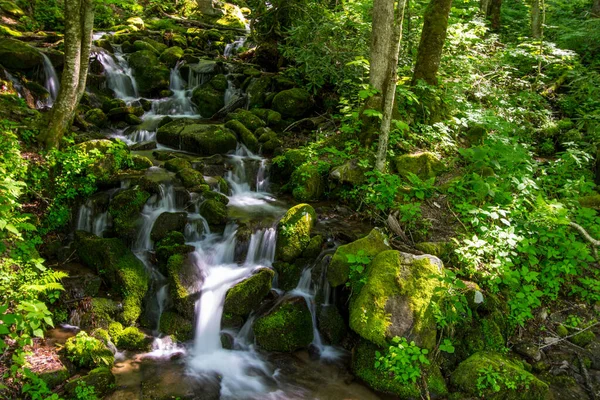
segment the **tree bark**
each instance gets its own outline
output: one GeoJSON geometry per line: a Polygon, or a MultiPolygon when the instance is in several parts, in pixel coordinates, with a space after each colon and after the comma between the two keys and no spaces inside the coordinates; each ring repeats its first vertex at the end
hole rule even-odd
{"type": "Polygon", "coordinates": [[[597,18],[600,18],[600,0],[593,0],[592,11],[591,11],[593,16],[597,18]]]}
{"type": "Polygon", "coordinates": [[[491,3],[491,0],[480,0],[480,9],[483,14],[487,17],[489,14],[490,7],[491,3]]]}
{"type": "Polygon", "coordinates": [[[531,21],[532,37],[535,39],[540,39],[542,36],[542,20],[541,15],[540,0],[531,0],[531,21]]]}
{"type": "Polygon", "coordinates": [[[502,0],[491,0],[488,10],[487,16],[491,22],[491,26],[492,30],[497,31],[501,28],[501,14],[502,0]]]}
{"type": "MultiPolygon", "coordinates": [[[[388,1],[391,3],[391,18],[392,20],[390,36],[384,41],[388,43],[387,58],[387,65],[382,86],[383,99],[382,118],[376,161],[376,169],[383,172],[385,165],[393,112],[394,108],[397,82],[397,71],[401,40],[402,40],[402,29],[406,0],[398,0],[394,13],[394,1],[388,1]]],[[[375,34],[375,18],[373,21],[373,30],[375,34]]],[[[374,7],[379,1],[375,0],[374,7]]],[[[386,19],[390,17],[386,15],[386,19]]]]}
{"type": "Polygon", "coordinates": [[[395,0],[374,0],[373,5],[372,33],[371,37],[370,58],[370,83],[372,87],[383,93],[385,89],[385,83],[389,75],[389,69],[391,44],[394,35],[395,19],[394,7],[395,5],[395,0]]]}
{"type": "Polygon", "coordinates": [[[75,110],[84,92],[87,78],[93,26],[93,15],[94,9],[92,0],[65,0],[65,62],[61,80],[61,85],[57,99],[49,116],[49,126],[41,138],[46,148],[58,148],[62,138],[72,121],[75,110]]]}
{"type": "Polygon", "coordinates": [[[438,82],[437,75],[441,61],[443,47],[446,39],[449,15],[452,4],[452,0],[431,0],[425,12],[423,29],[417,55],[416,63],[412,81],[413,86],[420,80],[424,80],[427,84],[437,86],[438,82]]]}

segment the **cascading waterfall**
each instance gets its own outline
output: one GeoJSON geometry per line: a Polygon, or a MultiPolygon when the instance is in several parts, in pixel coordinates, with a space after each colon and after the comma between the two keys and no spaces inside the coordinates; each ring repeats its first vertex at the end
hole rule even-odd
{"type": "Polygon", "coordinates": [[[95,56],[104,68],[107,81],[108,88],[114,92],[116,98],[126,101],[132,101],[138,99],[139,95],[136,82],[133,76],[133,73],[119,46],[114,46],[115,51],[114,56],[104,51],[96,52],[95,56]]]}
{"type": "Polygon", "coordinates": [[[107,210],[101,213],[95,213],[93,202],[89,200],[80,207],[78,215],[76,229],[91,233],[102,238],[104,233],[108,229],[110,222],[107,210]]]}
{"type": "Polygon", "coordinates": [[[55,69],[52,63],[46,54],[42,53],[45,79],[45,87],[49,94],[49,98],[44,105],[48,107],[52,107],[57,98],[60,86],[59,79],[55,69]]]}
{"type": "Polygon", "coordinates": [[[228,58],[236,54],[239,50],[241,48],[245,45],[247,38],[246,36],[242,36],[232,43],[226,45],[224,52],[224,57],[228,58]]]}

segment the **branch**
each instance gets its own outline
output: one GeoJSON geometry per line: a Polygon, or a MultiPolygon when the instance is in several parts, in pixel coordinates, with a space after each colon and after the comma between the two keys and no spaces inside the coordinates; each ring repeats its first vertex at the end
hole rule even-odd
{"type": "Polygon", "coordinates": [[[591,244],[592,244],[593,248],[592,248],[595,259],[598,260],[598,255],[597,248],[600,247],[600,241],[599,241],[595,239],[581,226],[576,223],[573,222],[569,222],[569,226],[570,226],[575,229],[591,244]]]}
{"type": "Polygon", "coordinates": [[[570,335],[561,338],[555,341],[556,342],[549,343],[539,347],[540,350],[545,348],[551,346],[555,345],[570,338],[575,336],[596,326],[600,325],[600,323],[595,323],[570,335]]]}

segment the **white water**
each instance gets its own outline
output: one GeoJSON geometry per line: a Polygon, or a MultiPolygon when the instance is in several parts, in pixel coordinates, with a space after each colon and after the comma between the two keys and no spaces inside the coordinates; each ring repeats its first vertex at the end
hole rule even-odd
{"type": "Polygon", "coordinates": [[[58,76],[54,67],[47,55],[41,52],[43,59],[44,70],[45,78],[45,87],[49,94],[49,98],[44,105],[48,107],[52,107],[58,96],[60,85],[58,76]]]}
{"type": "Polygon", "coordinates": [[[103,237],[104,232],[106,231],[110,224],[109,216],[107,211],[100,213],[95,213],[92,201],[89,200],[80,207],[77,220],[76,230],[80,230],[88,232],[100,237],[103,237]]]}
{"type": "Polygon", "coordinates": [[[236,54],[239,50],[241,48],[245,45],[247,38],[246,36],[241,36],[243,37],[240,37],[234,42],[226,45],[224,52],[224,57],[228,58],[236,54]]]}
{"type": "Polygon", "coordinates": [[[131,102],[139,98],[137,84],[133,76],[132,71],[119,46],[114,46],[115,51],[114,56],[105,51],[95,53],[96,58],[104,67],[108,88],[114,92],[116,98],[131,102]]]}

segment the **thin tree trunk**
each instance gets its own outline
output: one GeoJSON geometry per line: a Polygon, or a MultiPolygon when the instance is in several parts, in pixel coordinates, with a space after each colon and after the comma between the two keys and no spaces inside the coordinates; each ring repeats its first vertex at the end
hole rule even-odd
{"type": "Polygon", "coordinates": [[[394,0],[373,0],[373,16],[370,55],[370,83],[372,87],[378,90],[383,94],[389,70],[388,66],[392,39],[394,35],[394,0]]]}
{"type": "Polygon", "coordinates": [[[82,36],[81,46],[82,46],[80,66],[81,65],[78,87],[77,105],[80,102],[82,97],[85,92],[89,67],[89,61],[92,43],[94,18],[94,4],[93,0],[81,0],[81,14],[82,36]]]}
{"type": "Polygon", "coordinates": [[[542,35],[542,23],[540,5],[540,0],[532,0],[531,5],[531,19],[532,37],[536,39],[540,39],[542,35]]]}
{"type": "Polygon", "coordinates": [[[423,29],[419,46],[412,82],[414,86],[418,80],[424,80],[427,84],[437,86],[438,82],[437,75],[441,61],[443,47],[446,39],[449,15],[452,4],[452,0],[431,0],[425,12],[423,29]]]}
{"type": "Polygon", "coordinates": [[[491,3],[491,0],[481,0],[480,3],[480,9],[483,14],[486,15],[486,18],[489,14],[490,7],[491,3]]]}
{"type": "Polygon", "coordinates": [[[501,28],[501,14],[502,0],[491,0],[491,2],[488,11],[488,17],[491,21],[491,26],[492,30],[497,31],[501,28]]]}
{"type": "Polygon", "coordinates": [[[600,0],[595,0],[593,1],[592,10],[592,15],[596,17],[596,18],[600,18],[600,0]]]}
{"type": "Polygon", "coordinates": [[[397,82],[397,73],[398,61],[402,36],[402,29],[406,0],[398,0],[394,16],[394,20],[391,40],[389,44],[389,58],[384,90],[383,105],[383,114],[380,131],[376,161],[376,169],[384,172],[393,112],[394,107],[397,82]]]}

